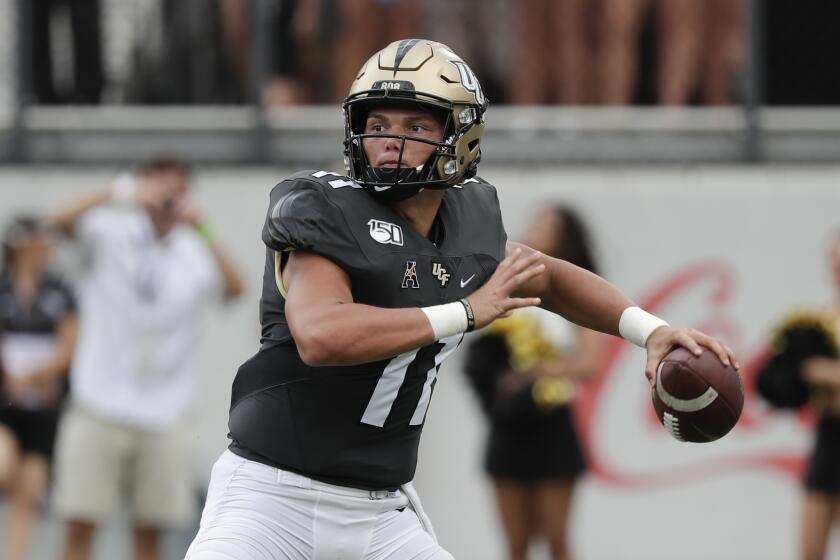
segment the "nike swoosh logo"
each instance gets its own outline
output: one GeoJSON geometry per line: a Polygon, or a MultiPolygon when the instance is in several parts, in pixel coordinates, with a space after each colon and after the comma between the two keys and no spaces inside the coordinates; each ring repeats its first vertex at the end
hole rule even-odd
{"type": "Polygon", "coordinates": [[[475,276],[475,274],[474,274],[465,280],[461,279],[460,282],[461,289],[462,288],[464,288],[475,276]]]}
{"type": "Polygon", "coordinates": [[[390,186],[374,186],[375,191],[380,192],[385,191],[391,188],[390,186]]]}

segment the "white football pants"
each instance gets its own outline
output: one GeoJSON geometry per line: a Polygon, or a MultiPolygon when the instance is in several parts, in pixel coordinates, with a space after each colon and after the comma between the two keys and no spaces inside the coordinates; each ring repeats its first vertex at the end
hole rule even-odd
{"type": "Polygon", "coordinates": [[[383,491],[373,492],[328,484],[240,457],[226,450],[214,465],[200,528],[184,560],[454,560],[439,544],[411,483],[394,492],[383,491]]]}

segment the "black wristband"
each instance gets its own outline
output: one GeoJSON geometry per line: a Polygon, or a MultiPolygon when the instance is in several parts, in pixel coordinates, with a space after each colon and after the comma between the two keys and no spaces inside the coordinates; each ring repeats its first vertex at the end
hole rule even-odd
{"type": "Polygon", "coordinates": [[[475,322],[473,310],[469,302],[465,299],[460,299],[459,301],[464,307],[466,312],[467,320],[467,327],[466,332],[470,332],[474,330],[475,322]]]}

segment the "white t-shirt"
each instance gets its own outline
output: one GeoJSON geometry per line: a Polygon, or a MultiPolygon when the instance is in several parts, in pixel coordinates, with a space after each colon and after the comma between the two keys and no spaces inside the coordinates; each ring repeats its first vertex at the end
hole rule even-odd
{"type": "Polygon", "coordinates": [[[71,372],[72,395],[79,404],[102,417],[144,429],[165,429],[179,420],[191,402],[198,350],[198,325],[201,305],[214,292],[219,292],[222,282],[221,274],[209,249],[195,231],[180,225],[163,238],[156,238],[146,211],[102,206],[88,211],[78,224],[77,234],[91,252],[91,267],[81,281],[79,292],[80,332],[71,372]]]}

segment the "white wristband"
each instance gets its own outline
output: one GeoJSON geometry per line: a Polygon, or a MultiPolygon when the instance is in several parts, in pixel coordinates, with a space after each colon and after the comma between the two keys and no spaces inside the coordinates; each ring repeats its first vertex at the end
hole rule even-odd
{"type": "Polygon", "coordinates": [[[644,348],[648,337],[654,330],[661,326],[668,326],[668,323],[636,306],[625,308],[619,320],[619,334],[625,339],[640,347],[644,348]]]}
{"type": "Polygon", "coordinates": [[[112,201],[121,205],[132,205],[137,186],[136,178],[130,173],[120,173],[113,181],[112,186],[112,201]]]}
{"type": "Polygon", "coordinates": [[[435,340],[440,340],[447,337],[467,331],[469,324],[465,306],[461,302],[457,301],[456,302],[445,304],[420,308],[428,319],[434,332],[435,340]]]}

